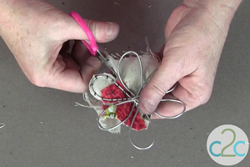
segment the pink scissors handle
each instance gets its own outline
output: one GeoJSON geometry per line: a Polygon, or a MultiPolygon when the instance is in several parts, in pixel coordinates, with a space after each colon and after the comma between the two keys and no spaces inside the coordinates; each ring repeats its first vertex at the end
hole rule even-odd
{"type": "Polygon", "coordinates": [[[81,27],[86,34],[89,40],[90,44],[84,40],[82,40],[82,41],[88,49],[90,53],[94,56],[96,55],[98,48],[97,43],[96,45],[96,41],[94,37],[94,36],[88,26],[78,13],[77,13],[73,11],[73,12],[70,13],[70,14],[77,22],[81,27]]]}

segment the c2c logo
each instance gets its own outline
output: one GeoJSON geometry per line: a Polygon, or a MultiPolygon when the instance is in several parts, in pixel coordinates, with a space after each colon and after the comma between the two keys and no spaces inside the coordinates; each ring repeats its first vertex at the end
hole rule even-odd
{"type": "Polygon", "coordinates": [[[245,153],[241,154],[238,153],[236,148],[238,148],[236,147],[240,144],[244,144],[245,146],[245,141],[239,141],[234,144],[235,140],[236,138],[236,134],[234,130],[232,129],[224,129],[222,132],[223,135],[225,131],[231,131],[233,134],[233,138],[232,142],[225,146],[221,151],[221,152],[222,153],[216,154],[212,151],[212,147],[216,144],[222,145],[221,144],[221,142],[219,141],[215,141],[212,143],[211,144],[209,148],[210,153],[214,156],[217,157],[233,157],[238,156],[242,157],[245,156],[245,153]],[[233,149],[235,154],[224,154],[224,151],[232,145],[233,145],[234,143],[233,149]]]}
{"type": "Polygon", "coordinates": [[[222,125],[213,130],[210,134],[207,141],[207,149],[210,156],[214,161],[221,165],[229,166],[237,164],[243,160],[247,154],[249,146],[249,144],[247,136],[244,132],[244,131],[237,127],[233,125],[222,125]]]}

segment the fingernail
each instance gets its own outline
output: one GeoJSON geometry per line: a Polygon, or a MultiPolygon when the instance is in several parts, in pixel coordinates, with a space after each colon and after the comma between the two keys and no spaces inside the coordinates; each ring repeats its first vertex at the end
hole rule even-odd
{"type": "Polygon", "coordinates": [[[106,30],[106,34],[108,38],[109,38],[113,37],[115,30],[115,24],[111,22],[106,23],[108,24],[106,30]]]}
{"type": "Polygon", "coordinates": [[[153,103],[148,100],[144,99],[142,102],[142,104],[149,114],[153,113],[154,112],[156,107],[155,106],[153,103]]]}

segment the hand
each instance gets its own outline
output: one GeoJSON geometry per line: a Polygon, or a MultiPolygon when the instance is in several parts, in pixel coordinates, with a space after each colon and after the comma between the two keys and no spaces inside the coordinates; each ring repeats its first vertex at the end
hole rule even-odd
{"type": "MultiPolygon", "coordinates": [[[[183,110],[182,106],[171,103],[159,103],[165,94],[174,84],[178,82],[178,86],[176,88],[170,95],[182,101],[186,104],[187,111],[207,102],[211,95],[214,81],[219,60],[228,31],[230,23],[235,11],[240,3],[240,0],[232,1],[226,1],[202,0],[197,1],[189,0],[185,0],[184,4],[175,9],[169,19],[165,31],[166,43],[164,49],[162,63],[158,70],[140,94],[139,107],[144,113],[153,113],[156,109],[159,114],[166,116],[174,116],[179,114],[183,110]],[[238,5],[234,3],[238,1],[238,5]]],[[[160,118],[155,115],[153,117],[160,118]]]]}
{"type": "MultiPolygon", "coordinates": [[[[85,92],[88,88],[88,84],[93,74],[101,65],[100,61],[96,58],[90,56],[84,45],[79,41],[75,43],[72,53],[62,54],[59,53],[64,43],[69,40],[87,40],[86,35],[76,21],[67,14],[59,10],[45,2],[38,0],[9,0],[7,1],[0,1],[0,7],[1,11],[0,18],[0,33],[5,42],[15,57],[21,68],[29,80],[35,85],[43,87],[48,87],[73,92],[85,92]]],[[[86,21],[98,42],[108,42],[114,39],[118,35],[119,27],[117,24],[108,22],[97,22],[88,20],[86,21]]]]}

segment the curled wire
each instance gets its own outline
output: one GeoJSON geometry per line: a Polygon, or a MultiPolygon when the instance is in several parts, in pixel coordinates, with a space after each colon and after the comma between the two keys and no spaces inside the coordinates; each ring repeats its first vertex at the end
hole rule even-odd
{"type": "Polygon", "coordinates": [[[0,123],[0,129],[5,127],[5,123],[0,123]]]}
{"type": "MultiPolygon", "coordinates": [[[[95,95],[99,96],[103,101],[107,101],[112,102],[108,104],[117,106],[120,105],[127,103],[133,103],[133,105],[127,117],[122,121],[112,127],[107,128],[103,126],[100,122],[100,121],[102,117],[105,112],[105,110],[99,115],[98,120],[98,126],[101,130],[110,131],[115,129],[120,126],[128,120],[131,116],[135,107],[137,107],[136,111],[131,122],[131,124],[129,128],[129,139],[132,145],[136,148],[140,150],[146,150],[152,147],[155,141],[155,133],[153,125],[150,120],[151,115],[154,114],[164,119],[175,119],[179,117],[184,114],[186,108],[185,104],[181,101],[176,99],[162,99],[161,102],[170,102],[182,104],[183,108],[182,112],[174,116],[165,116],[160,114],[156,111],[149,115],[144,115],[146,116],[150,126],[153,128],[154,135],[153,140],[149,146],[145,147],[140,147],[137,145],[135,143],[132,139],[131,135],[131,131],[136,117],[137,115],[140,111],[138,105],[139,97],[140,93],[144,87],[149,81],[153,75],[155,73],[152,73],[150,77],[144,83],[143,76],[143,69],[142,62],[140,57],[137,53],[132,51],[129,51],[125,53],[119,58],[118,68],[117,72],[112,71],[120,81],[122,85],[126,90],[125,90],[120,86],[117,84],[115,80],[110,80],[124,93],[125,93],[128,98],[116,99],[110,99],[104,98],[99,95],[96,92],[95,95]],[[141,87],[135,95],[125,84],[121,77],[120,72],[120,65],[123,59],[128,55],[131,56],[133,55],[137,57],[139,63],[140,73],[140,77],[141,87]],[[127,93],[125,92],[129,92],[129,94],[127,93]]],[[[171,89],[166,92],[166,94],[170,93],[175,90],[175,89],[177,85],[175,84],[171,89]]],[[[99,77],[109,77],[102,74],[103,75],[97,75],[95,79],[91,81],[93,82],[99,77]]],[[[90,83],[90,87],[93,86],[93,83],[90,83]]]]}

